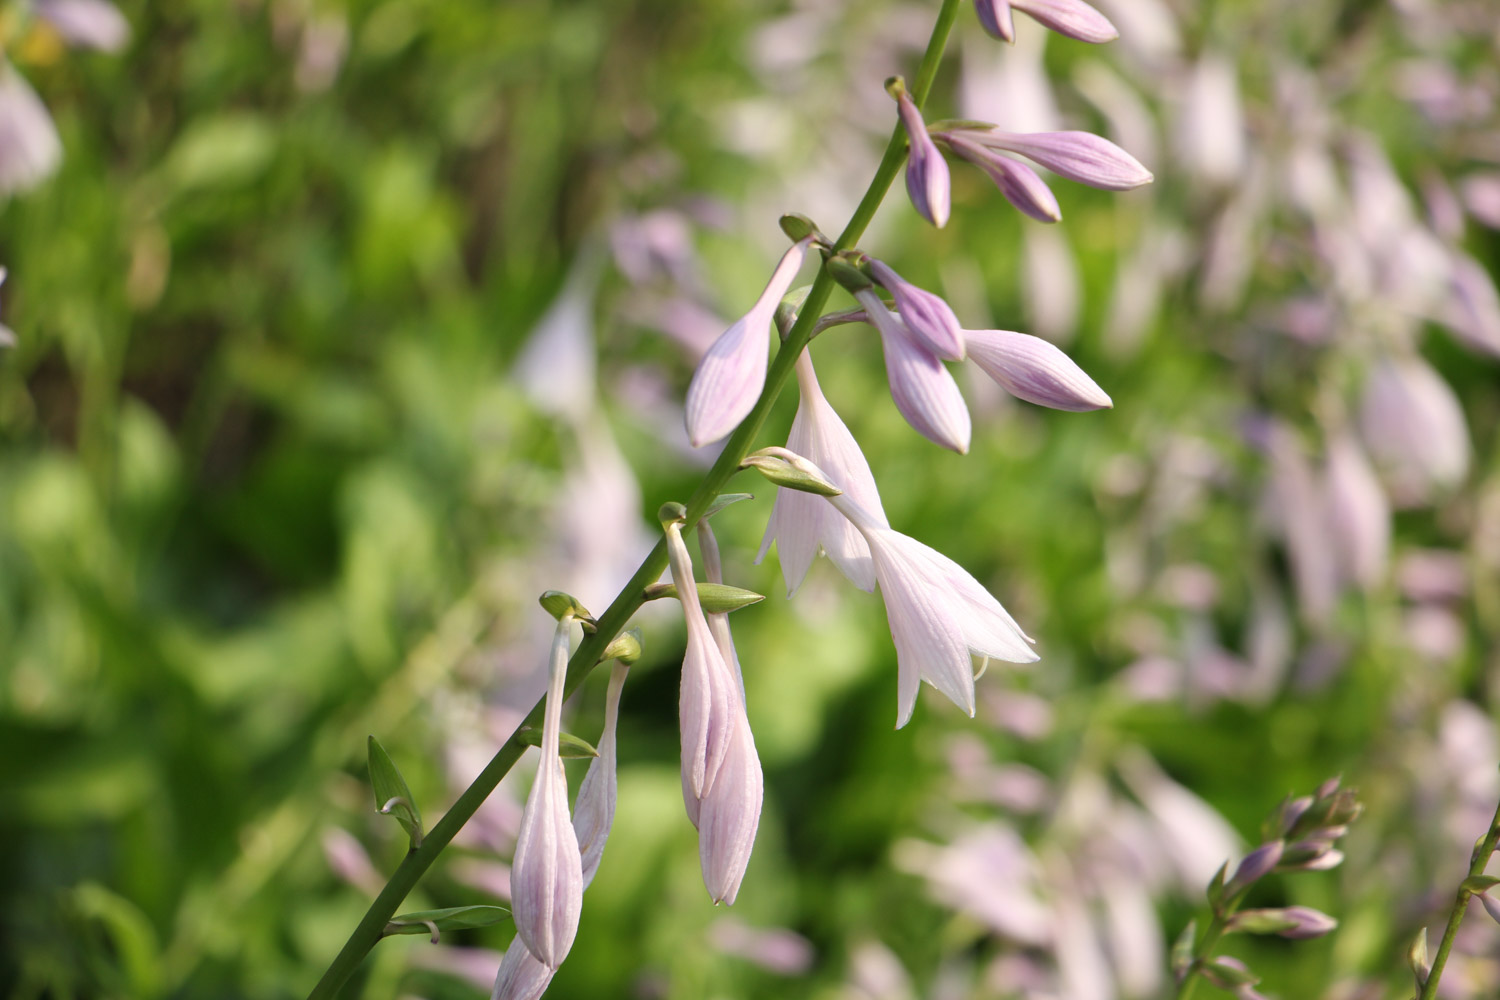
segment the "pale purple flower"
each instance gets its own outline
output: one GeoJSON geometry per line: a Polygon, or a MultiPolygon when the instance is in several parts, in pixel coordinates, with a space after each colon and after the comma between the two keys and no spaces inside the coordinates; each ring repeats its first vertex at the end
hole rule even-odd
{"type": "Polygon", "coordinates": [[[920,111],[902,88],[896,95],[899,116],[907,134],[910,146],[905,175],[909,197],[915,209],[934,226],[942,228],[949,219],[951,197],[949,172],[946,162],[928,132],[920,111]]]}
{"type": "Polygon", "coordinates": [[[890,293],[908,331],[915,335],[930,352],[941,359],[954,361],[963,360],[965,353],[963,331],[953,311],[943,299],[908,282],[882,261],[869,257],[869,266],[875,281],[890,293]]]}
{"type": "Polygon", "coordinates": [[[1236,62],[1218,51],[1209,50],[1202,54],[1184,87],[1184,102],[1177,121],[1176,142],[1179,157],[1190,171],[1211,185],[1227,185],[1239,176],[1247,159],[1246,129],[1239,91],[1236,62]]]}
{"type": "Polygon", "coordinates": [[[518,934],[513,940],[505,953],[495,978],[490,1000],[540,1000],[556,972],[550,968],[532,955],[518,934]]]}
{"type": "Polygon", "coordinates": [[[689,818],[699,830],[700,863],[706,887],[714,901],[733,904],[748,864],[763,802],[763,774],[748,721],[738,679],[713,634],[698,600],[691,561],[678,522],[666,525],[669,562],[687,624],[688,642],[684,659],[680,704],[682,743],[682,787],[689,818]]]}
{"type": "Polygon", "coordinates": [[[1484,908],[1491,918],[1500,923],[1500,902],[1493,898],[1487,892],[1479,894],[1479,899],[1484,908]]]}
{"type": "Polygon", "coordinates": [[[1153,174],[1127,152],[1108,140],[1088,132],[1072,131],[1016,133],[993,129],[971,129],[954,133],[985,148],[1022,155],[1065,178],[1096,188],[1119,191],[1128,190],[1153,182],[1153,174]]]}
{"type": "Polygon", "coordinates": [[[971,424],[967,407],[955,381],[941,361],[916,340],[899,317],[891,313],[871,289],[854,293],[870,320],[880,331],[891,393],[898,409],[912,427],[934,442],[961,454],[967,453],[971,435],[971,424]]]}
{"type": "Polygon", "coordinates": [[[777,306],[790,288],[803,261],[810,242],[810,238],[795,243],[783,256],[761,296],[747,313],[719,337],[700,361],[687,392],[685,416],[690,441],[696,447],[718,440],[732,432],[753,408],[764,386],[768,361],[768,339],[777,306]]]}
{"type": "MultiPolygon", "coordinates": [[[[799,589],[817,553],[821,550],[854,585],[867,592],[874,589],[875,577],[867,543],[849,521],[815,495],[792,489],[779,489],[756,562],[762,561],[775,540],[789,598],[799,589]]],[[[851,496],[884,525],[885,517],[872,472],[855,439],[820,390],[809,353],[805,352],[798,358],[796,370],[801,398],[787,442],[787,449],[808,458],[828,476],[830,482],[851,496]]]]}
{"type": "Polygon", "coordinates": [[[976,0],[976,8],[981,24],[987,32],[997,39],[1013,43],[1015,39],[1012,9],[1028,14],[1044,26],[1064,36],[1089,43],[1104,43],[1119,37],[1118,31],[1099,11],[1081,0],[976,0]]]}
{"type": "Polygon", "coordinates": [[[1346,579],[1366,589],[1376,586],[1384,576],[1389,556],[1392,529],[1389,503],[1373,469],[1353,436],[1345,431],[1335,435],[1327,444],[1326,473],[1329,528],[1335,540],[1341,569],[1346,579]]]}
{"type": "Polygon", "coordinates": [[[34,187],[55,170],[61,157],[61,143],[53,121],[45,106],[22,76],[7,64],[0,67],[0,195],[34,187]]]}
{"type": "Polygon", "coordinates": [[[1041,406],[1075,412],[1081,412],[1112,407],[1111,398],[1058,347],[1040,338],[1010,331],[965,331],[970,358],[988,375],[1013,395],[1041,406]]]}
{"type": "Polygon", "coordinates": [[[33,0],[36,13],[51,24],[69,45],[115,53],[125,46],[130,36],[129,24],[114,4],[104,0],[33,0]]]}
{"type": "Polygon", "coordinates": [[[1243,858],[1226,884],[1225,889],[1226,896],[1232,896],[1248,888],[1255,882],[1274,871],[1281,860],[1285,847],[1284,841],[1276,840],[1262,845],[1243,858]]]}
{"type": "Polygon", "coordinates": [[[810,968],[815,957],[811,943],[801,935],[783,928],[753,928],[732,917],[727,917],[716,922],[709,930],[710,943],[721,952],[740,957],[770,972],[790,976],[802,974],[810,968]]]}
{"type": "MultiPolygon", "coordinates": [[[[960,565],[927,546],[892,529],[845,493],[826,499],[861,532],[869,546],[898,658],[898,728],[904,726],[913,712],[921,681],[929,682],[972,717],[975,712],[975,658],[981,672],[991,659],[1025,664],[1037,660],[1029,639],[999,602],[960,565]]],[[[801,456],[782,451],[783,457],[819,478],[827,479],[821,470],[801,456]]]]}
{"type": "Polygon", "coordinates": [[[582,887],[586,889],[596,874],[615,814],[617,795],[617,744],[616,731],[621,690],[630,668],[624,663],[616,662],[612,669],[607,694],[604,727],[596,748],[599,754],[593,759],[579,788],[574,808],[572,823],[580,849],[582,887]]]}
{"type": "Polygon", "coordinates": [[[540,764],[524,810],[513,863],[511,880],[513,915],[519,937],[538,960],[553,969],[559,966],[571,948],[578,926],[583,888],[582,865],[578,839],[569,818],[567,781],[559,752],[560,719],[567,669],[571,617],[564,616],[559,622],[552,645],[549,684],[546,700],[540,764]]]}
{"type": "Polygon", "coordinates": [[[1361,433],[1373,457],[1389,469],[1402,491],[1411,497],[1425,497],[1429,487],[1450,488],[1461,482],[1469,470],[1470,443],[1463,410],[1448,383],[1421,358],[1413,355],[1400,358],[1386,358],[1376,364],[1365,386],[1360,415],[1361,433]]]}
{"type": "Polygon", "coordinates": [[[998,154],[955,131],[944,136],[954,153],[984,170],[1009,202],[1020,211],[1037,221],[1052,223],[1061,220],[1061,211],[1051,190],[1035,171],[1020,162],[998,154]]]}

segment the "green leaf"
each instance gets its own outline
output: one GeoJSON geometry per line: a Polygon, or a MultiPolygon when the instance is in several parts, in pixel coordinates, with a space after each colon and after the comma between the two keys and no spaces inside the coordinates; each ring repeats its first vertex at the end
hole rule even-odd
{"type": "MultiPolygon", "coordinates": [[[[563,759],[593,758],[598,756],[598,750],[585,740],[566,732],[559,732],[559,754],[563,759]]],[[[517,730],[516,737],[519,743],[529,746],[540,746],[542,742],[542,730],[531,726],[524,726],[517,730]]]]}
{"type": "MultiPolygon", "coordinates": [[[[763,601],[765,596],[744,589],[722,584],[699,582],[696,587],[700,603],[706,613],[726,613],[763,601]]],[[[645,601],[679,597],[675,584],[663,583],[646,587],[645,601]]]]}
{"type": "Polygon", "coordinates": [[[1227,876],[1228,862],[1226,861],[1217,872],[1207,889],[1207,899],[1213,911],[1218,914],[1222,905],[1227,876]]]}
{"type": "Polygon", "coordinates": [[[369,769],[377,812],[393,815],[409,835],[413,851],[420,846],[423,836],[422,823],[419,810],[407,783],[381,744],[372,734],[368,739],[369,769]]]}
{"type": "Polygon", "coordinates": [[[471,905],[467,906],[421,911],[414,911],[398,915],[388,922],[383,931],[383,936],[430,933],[433,944],[439,943],[441,932],[489,926],[500,922],[510,917],[510,911],[503,907],[488,905],[471,905]]]}
{"type": "Polygon", "coordinates": [[[1461,888],[1475,894],[1483,894],[1496,885],[1500,883],[1500,877],[1485,875],[1476,875],[1468,878],[1461,884],[1461,888]]]}
{"type": "Polygon", "coordinates": [[[1179,983],[1185,978],[1193,963],[1193,955],[1196,938],[1196,919],[1189,921],[1175,941],[1172,949],[1170,962],[1172,970],[1179,983]]]}
{"type": "Polygon", "coordinates": [[[741,501],[754,499],[754,495],[749,493],[727,493],[721,495],[703,512],[702,519],[707,519],[730,505],[741,501]]]}

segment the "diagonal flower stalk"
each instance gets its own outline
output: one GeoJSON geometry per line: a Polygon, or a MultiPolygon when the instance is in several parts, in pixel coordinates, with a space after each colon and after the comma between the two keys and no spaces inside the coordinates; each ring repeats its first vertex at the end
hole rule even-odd
{"type": "MultiPolygon", "coordinates": [[[[404,858],[310,994],[308,1000],[328,1000],[336,995],[376,943],[403,900],[521,756],[526,746],[512,735],[415,849],[404,858]]],[[[791,375],[797,358],[806,346],[834,284],[826,269],[820,270],[793,325],[772,361],[764,388],[752,411],[729,438],[722,452],[687,503],[683,531],[691,529],[736,473],[791,375]]],[[[605,650],[643,603],[644,588],[657,581],[668,563],[664,537],[646,557],[637,571],[597,621],[597,632],[586,634],[569,661],[564,696],[572,694],[602,658],[605,650]]],[[[833,249],[849,248],[862,236],[905,160],[907,143],[903,127],[898,122],[866,192],[833,249]]],[[[944,0],[910,92],[918,108],[926,103],[959,8],[959,0],[944,0]]],[[[542,707],[540,700],[522,725],[540,726],[542,707]]]]}
{"type": "Polygon", "coordinates": [[[1448,957],[1471,898],[1478,893],[1469,880],[1482,875],[1490,859],[1500,845],[1500,806],[1486,832],[1476,844],[1472,855],[1468,878],[1460,885],[1440,944],[1433,958],[1431,968],[1423,985],[1419,1000],[1435,1000],[1438,994],[1438,986],[1448,957]]]}

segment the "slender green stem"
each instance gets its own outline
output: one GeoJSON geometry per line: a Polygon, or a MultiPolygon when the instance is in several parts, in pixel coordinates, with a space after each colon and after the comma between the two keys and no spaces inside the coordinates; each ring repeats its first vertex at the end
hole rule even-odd
{"type": "Polygon", "coordinates": [[[1199,981],[1202,965],[1211,957],[1226,929],[1229,920],[1239,905],[1238,900],[1226,904],[1222,912],[1216,914],[1195,943],[1192,962],[1179,985],[1175,996],[1177,1000],[1188,1000],[1193,994],[1199,981]]]}
{"type": "MultiPolygon", "coordinates": [[[[1430,972],[1420,995],[1420,1000],[1433,1000],[1437,997],[1439,981],[1469,902],[1474,893],[1466,884],[1461,884],[1448,920],[1443,937],[1433,958],[1430,972]]],[[[1475,848],[1467,878],[1481,875],[1500,841],[1500,805],[1487,831],[1475,848]]]]}
{"type": "MultiPolygon", "coordinates": [[[[423,840],[421,846],[408,853],[310,994],[309,1000],[333,998],[382,935],[383,930],[409,892],[520,757],[525,747],[512,735],[423,840]]],[[[806,345],[834,284],[826,270],[820,270],[793,326],[768,371],[765,387],[755,406],[726,443],[722,453],[689,499],[684,530],[690,529],[736,473],[793,371],[794,363],[806,345]]],[[[597,632],[586,635],[569,661],[566,690],[570,695],[599,662],[608,643],[621,632],[643,601],[645,588],[658,580],[667,563],[664,538],[653,549],[624,588],[598,620],[597,632]]],[[[898,123],[865,194],[837,242],[836,249],[848,248],[862,236],[905,159],[907,141],[898,123]]],[[[918,72],[912,95],[919,108],[928,96],[959,8],[959,0],[944,0],[918,72]]],[[[526,725],[539,726],[543,706],[539,701],[526,720],[526,725]]]]}

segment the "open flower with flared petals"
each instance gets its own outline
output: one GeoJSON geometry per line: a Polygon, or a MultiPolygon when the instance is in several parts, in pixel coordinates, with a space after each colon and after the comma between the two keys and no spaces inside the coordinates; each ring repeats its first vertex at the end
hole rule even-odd
{"type": "MultiPolygon", "coordinates": [[[[774,540],[789,598],[798,590],[819,550],[854,584],[864,591],[874,590],[875,578],[867,543],[849,521],[815,495],[792,489],[779,489],[757,561],[764,559],[774,540]]],[[[788,449],[807,458],[823,470],[833,484],[854,498],[870,514],[884,524],[885,517],[872,472],[855,439],[821,391],[808,352],[798,357],[796,370],[801,398],[787,442],[788,449]]]]}
{"type": "Polygon", "coordinates": [[[579,923],[583,886],[580,844],[569,817],[567,781],[559,752],[560,718],[567,668],[571,618],[566,615],[559,621],[551,652],[549,687],[546,698],[540,764],[524,810],[513,861],[511,880],[513,915],[518,935],[532,955],[548,968],[557,969],[570,949],[579,923]]]}
{"type": "Polygon", "coordinates": [[[1095,8],[1081,0],[975,0],[976,11],[982,26],[993,37],[1011,43],[1015,42],[1015,34],[1012,11],[1021,11],[1051,30],[1067,37],[1090,43],[1104,43],[1118,38],[1118,32],[1109,20],[1095,8]]]}
{"type": "Polygon", "coordinates": [[[1062,351],[1050,342],[1034,336],[1010,331],[965,331],[970,357],[985,373],[1013,395],[1038,405],[1067,411],[1080,412],[1112,407],[1112,400],[1087,374],[1062,351]]]}
{"type": "Polygon", "coordinates": [[[934,442],[961,454],[968,451],[972,429],[968,410],[957,384],[940,359],[917,340],[900,317],[890,312],[875,293],[867,288],[853,293],[881,335],[890,391],[898,409],[913,428],[934,442]]]}
{"type": "Polygon", "coordinates": [[[706,887],[715,902],[734,903],[752,850],[763,802],[763,774],[747,718],[739,678],[729,665],[734,653],[726,657],[710,627],[698,598],[691,561],[677,521],[665,525],[671,572],[685,616],[688,639],[683,665],[679,711],[682,743],[681,777],[686,810],[699,832],[700,863],[706,887]]]}
{"type": "Polygon", "coordinates": [[[790,288],[803,261],[811,241],[809,237],[795,243],[782,257],[765,289],[750,310],[719,337],[701,359],[688,389],[685,406],[685,420],[689,438],[695,448],[725,437],[750,413],[764,386],[768,363],[768,340],[777,306],[790,288]]]}

